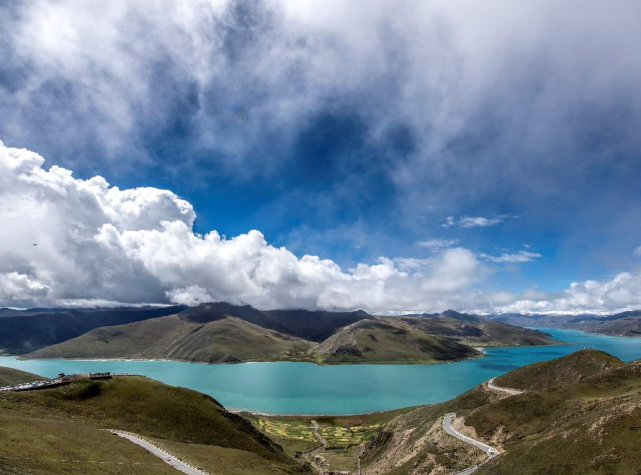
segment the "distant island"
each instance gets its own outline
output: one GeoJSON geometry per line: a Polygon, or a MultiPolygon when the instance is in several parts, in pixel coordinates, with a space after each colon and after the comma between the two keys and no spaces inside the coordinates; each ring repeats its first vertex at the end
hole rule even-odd
{"type": "Polygon", "coordinates": [[[391,317],[375,316],[363,311],[341,312],[290,310],[260,311],[252,307],[219,302],[188,308],[129,310],[111,311],[107,325],[99,325],[100,311],[88,311],[95,328],[87,328],[77,335],[67,329],[84,316],[66,312],[31,315],[14,315],[0,318],[0,335],[8,335],[1,330],[3,326],[16,328],[22,319],[27,319],[31,327],[41,328],[41,333],[61,335],[60,339],[46,344],[46,338],[40,338],[40,348],[34,348],[33,332],[26,332],[28,337],[21,346],[16,332],[11,332],[11,344],[4,347],[27,358],[112,359],[167,359],[179,361],[214,363],[231,363],[255,361],[295,361],[322,364],[428,364],[458,361],[482,356],[484,347],[558,344],[548,334],[473,315],[448,310],[442,313],[391,317]]]}

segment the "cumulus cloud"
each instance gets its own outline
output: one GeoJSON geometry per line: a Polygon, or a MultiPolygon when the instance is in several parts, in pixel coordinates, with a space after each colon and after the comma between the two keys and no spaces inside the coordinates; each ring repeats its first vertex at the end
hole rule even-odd
{"type": "Polygon", "coordinates": [[[31,151],[6,147],[0,141],[0,219],[5,225],[0,228],[0,305],[19,306],[48,305],[124,305],[179,303],[191,305],[214,300],[251,304],[259,308],[358,309],[387,312],[442,310],[446,308],[474,311],[562,312],[567,313],[617,311],[641,306],[641,275],[633,272],[620,273],[611,280],[574,283],[565,291],[548,293],[531,289],[519,294],[499,289],[481,291],[477,287],[492,271],[492,263],[526,262],[541,255],[527,251],[497,256],[477,255],[468,249],[456,246],[456,240],[430,240],[424,247],[441,251],[428,258],[380,258],[373,264],[360,263],[350,269],[343,269],[333,261],[310,255],[298,257],[285,248],[270,245],[259,231],[254,230],[228,239],[214,230],[202,236],[192,231],[196,215],[191,205],[171,191],[145,187],[121,190],[98,176],[85,180],[75,178],[70,170],[58,167],[44,168],[44,159],[31,151]]]}
{"type": "Polygon", "coordinates": [[[528,251],[521,250],[521,251],[514,253],[505,252],[498,256],[481,253],[478,256],[482,259],[497,263],[520,263],[529,262],[535,259],[542,257],[541,254],[528,251]]]}
{"type": "Polygon", "coordinates": [[[285,248],[270,246],[257,230],[228,239],[213,231],[202,236],[194,233],[193,226],[196,215],[191,205],[170,191],[153,188],[119,189],[98,176],[87,180],[73,178],[72,171],[54,166],[46,171],[43,158],[27,150],[6,147],[0,143],[0,220],[11,225],[0,228],[0,303],[7,305],[71,305],[109,302],[130,304],[175,302],[191,305],[214,300],[251,304],[259,308],[364,309],[386,311],[445,306],[458,300],[459,294],[475,284],[486,270],[472,252],[463,248],[451,248],[430,259],[391,259],[382,257],[373,265],[361,264],[344,271],[333,261],[310,255],[299,258],[285,248]]]}
{"type": "Polygon", "coordinates": [[[519,312],[571,314],[584,313],[610,313],[637,309],[641,307],[641,273],[622,272],[610,280],[602,281],[590,280],[572,283],[567,289],[559,293],[554,294],[539,292],[527,292],[520,296],[515,297],[514,301],[506,304],[497,306],[497,310],[503,312],[519,312]]]}

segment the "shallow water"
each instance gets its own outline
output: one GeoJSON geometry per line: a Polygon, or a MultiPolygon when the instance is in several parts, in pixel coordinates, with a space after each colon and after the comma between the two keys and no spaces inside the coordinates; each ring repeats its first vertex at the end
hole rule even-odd
{"type": "Polygon", "coordinates": [[[606,351],[625,361],[630,361],[641,358],[641,339],[605,336],[565,330],[542,329],[568,345],[544,347],[529,347],[488,349],[486,357],[462,362],[436,365],[358,365],[318,366],[308,363],[248,363],[229,365],[210,365],[164,361],[109,361],[35,360],[21,361],[11,357],[0,357],[0,366],[11,367],[51,377],[63,372],[67,374],[104,371],[137,373],[174,385],[186,387],[211,395],[228,408],[283,414],[351,414],[387,410],[448,400],[486,380],[527,364],[559,357],[586,346],[606,351]]]}

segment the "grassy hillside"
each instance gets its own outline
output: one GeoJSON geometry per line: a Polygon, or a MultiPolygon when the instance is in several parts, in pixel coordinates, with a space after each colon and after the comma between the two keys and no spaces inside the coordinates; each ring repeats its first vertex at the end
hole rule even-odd
{"type": "Polygon", "coordinates": [[[15,369],[3,367],[0,367],[0,387],[8,386],[36,381],[46,380],[48,378],[31,373],[15,369]]]}
{"type": "Polygon", "coordinates": [[[497,379],[511,382],[514,387],[518,381],[531,380],[539,384],[554,386],[547,389],[533,390],[521,395],[508,397],[479,386],[451,401],[418,408],[394,418],[362,451],[364,474],[388,473],[398,475],[432,473],[450,473],[467,467],[485,458],[480,451],[446,434],[442,429],[442,417],[448,412],[456,412],[459,419],[459,430],[499,448],[504,453],[478,471],[480,475],[547,474],[571,475],[606,474],[637,475],[641,464],[641,454],[638,450],[641,439],[641,361],[625,364],[602,352],[586,350],[549,362],[548,368],[556,377],[545,380],[539,363],[524,367],[497,379]]]}
{"type": "Polygon", "coordinates": [[[638,474],[641,466],[641,402],[641,362],[618,366],[575,383],[559,386],[550,390],[532,392],[506,399],[471,412],[465,419],[465,423],[486,440],[492,438],[505,449],[505,454],[479,471],[480,475],[511,474],[517,472],[525,475],[542,473],[571,475],[598,474],[638,474]]]}
{"type": "Polygon", "coordinates": [[[299,360],[312,346],[303,340],[261,327],[237,318],[223,316],[212,321],[193,321],[192,316],[173,315],[115,327],[99,328],[72,340],[34,352],[28,357],[41,358],[117,358],[170,359],[213,363],[253,361],[299,360]]]}
{"type": "Polygon", "coordinates": [[[462,345],[448,338],[430,335],[416,330],[400,321],[392,319],[369,319],[359,321],[344,328],[330,337],[318,346],[316,352],[324,363],[392,363],[396,362],[409,363],[431,363],[458,360],[471,357],[480,356],[479,352],[470,347],[462,345]]]}
{"type": "Polygon", "coordinates": [[[504,387],[526,390],[541,390],[565,384],[577,382],[611,368],[624,365],[622,361],[602,351],[582,350],[554,360],[537,363],[517,369],[495,379],[495,385],[504,387]]]}
{"type": "MultiPolygon", "coordinates": [[[[111,380],[97,381],[80,381],[55,389],[7,394],[0,397],[0,417],[4,422],[0,427],[6,437],[0,438],[0,457],[34,452],[27,447],[31,438],[39,439],[33,444],[45,446],[44,454],[36,458],[36,465],[42,467],[56,466],[58,471],[49,472],[43,469],[38,473],[64,473],[63,466],[53,463],[50,459],[61,460],[73,453],[85,460],[105,460],[105,455],[113,452],[116,460],[124,458],[117,453],[123,445],[123,440],[97,430],[108,428],[130,431],[176,447],[177,455],[182,456],[177,449],[183,444],[190,445],[189,451],[195,458],[202,457],[219,462],[219,468],[251,458],[271,470],[258,469],[256,473],[298,473],[302,468],[286,456],[281,448],[255,429],[246,419],[228,412],[212,398],[194,391],[169,386],[141,377],[119,377],[111,380]],[[33,427],[41,427],[46,436],[34,437],[33,427]]],[[[10,460],[7,464],[19,465],[25,470],[34,464],[10,460]]],[[[159,459],[151,458],[151,462],[156,465],[159,459]]],[[[124,445],[134,447],[130,442],[124,441],[124,445]]],[[[115,473],[146,473],[137,471],[115,473]]]]}
{"type": "Polygon", "coordinates": [[[0,412],[0,473],[4,475],[64,475],[71,474],[96,475],[176,475],[176,471],[158,458],[128,441],[109,433],[82,424],[60,420],[54,420],[5,415],[0,412]]]}
{"type": "Polygon", "coordinates": [[[0,350],[4,350],[9,353],[25,353],[74,338],[95,328],[108,326],[119,325],[178,313],[187,307],[177,306],[175,307],[132,309],[127,308],[121,309],[67,310],[63,311],[42,309],[43,313],[23,311],[16,315],[0,318],[0,350]]]}

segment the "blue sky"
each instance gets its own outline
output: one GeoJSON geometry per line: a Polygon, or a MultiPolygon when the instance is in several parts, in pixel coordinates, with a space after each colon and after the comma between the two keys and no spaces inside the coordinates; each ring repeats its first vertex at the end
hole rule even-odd
{"type": "MultiPolygon", "coordinates": [[[[41,1],[0,6],[0,115],[0,138],[6,147],[23,148],[42,154],[47,164],[71,169],[78,180],[99,175],[122,190],[146,186],[169,190],[192,205],[197,216],[192,231],[204,235],[214,230],[230,239],[258,229],[271,247],[285,247],[299,258],[307,254],[334,261],[345,273],[359,264],[374,266],[379,258],[436,261],[453,249],[467,250],[478,265],[477,277],[452,290],[460,297],[434,301],[434,307],[449,304],[480,311],[535,309],[538,301],[548,302],[545,311],[604,311],[637,306],[633,286],[615,298],[607,284],[626,272],[636,286],[641,260],[635,250],[641,246],[641,134],[641,61],[636,53],[641,7],[629,1],[566,3],[546,1],[521,6],[500,0],[445,5],[440,2],[373,2],[363,6],[321,2],[162,2],[146,5],[116,1],[103,11],[88,1],[41,1]],[[594,280],[602,286],[568,305],[570,284],[594,280]],[[499,304],[459,296],[510,292],[499,304]]],[[[8,254],[0,263],[0,270],[40,282],[37,265],[8,254]]],[[[212,299],[228,295],[195,280],[179,288],[201,287],[212,299]]],[[[4,303],[33,301],[14,292],[6,292],[4,303]]],[[[170,295],[174,286],[164,281],[154,295],[170,295]]],[[[295,299],[288,305],[324,306],[319,296],[313,304],[295,299]]],[[[383,304],[382,311],[397,311],[403,306],[383,304]]],[[[99,292],[78,299],[101,300],[99,292]]],[[[158,300],[150,294],[131,299],[158,300]]],[[[58,295],[52,301],[72,301],[58,295]]],[[[420,299],[407,305],[427,305],[420,299]]]]}

